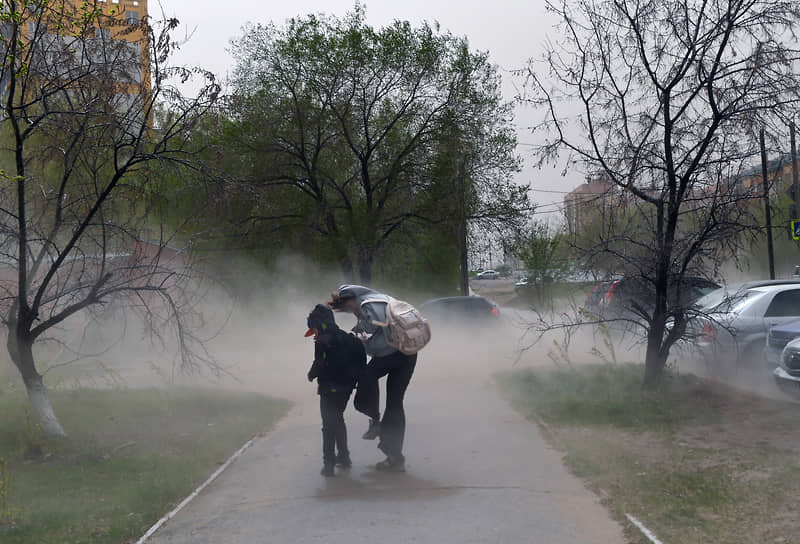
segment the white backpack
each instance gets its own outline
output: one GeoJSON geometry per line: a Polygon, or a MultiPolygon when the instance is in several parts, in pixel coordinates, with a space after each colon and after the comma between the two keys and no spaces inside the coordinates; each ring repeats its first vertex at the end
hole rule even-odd
{"type": "Polygon", "coordinates": [[[417,309],[407,302],[388,297],[388,300],[368,300],[363,302],[386,302],[386,323],[373,321],[375,324],[389,329],[389,345],[406,355],[416,354],[428,344],[431,338],[431,332],[430,325],[417,309]]]}

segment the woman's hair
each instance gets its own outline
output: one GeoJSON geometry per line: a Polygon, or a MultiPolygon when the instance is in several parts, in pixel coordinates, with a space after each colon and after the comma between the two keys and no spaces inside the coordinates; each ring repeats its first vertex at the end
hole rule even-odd
{"type": "Polygon", "coordinates": [[[331,300],[326,302],[327,306],[328,306],[335,311],[341,311],[344,305],[346,299],[341,298],[337,292],[333,292],[331,295],[331,300]]]}
{"type": "Polygon", "coordinates": [[[331,298],[326,304],[335,312],[341,312],[344,308],[344,304],[349,300],[355,297],[344,297],[335,292],[331,294],[331,298]]]}

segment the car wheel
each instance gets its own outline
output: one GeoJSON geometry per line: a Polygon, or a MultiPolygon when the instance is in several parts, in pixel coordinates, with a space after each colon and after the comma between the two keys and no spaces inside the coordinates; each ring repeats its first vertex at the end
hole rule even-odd
{"type": "Polygon", "coordinates": [[[793,382],[786,382],[778,378],[775,378],[775,382],[777,387],[781,392],[783,394],[795,401],[800,400],[800,387],[797,383],[793,382]]]}
{"type": "Polygon", "coordinates": [[[738,366],[742,368],[760,369],[766,367],[767,363],[764,351],[764,346],[758,342],[753,342],[747,346],[740,352],[738,360],[738,366]]]}

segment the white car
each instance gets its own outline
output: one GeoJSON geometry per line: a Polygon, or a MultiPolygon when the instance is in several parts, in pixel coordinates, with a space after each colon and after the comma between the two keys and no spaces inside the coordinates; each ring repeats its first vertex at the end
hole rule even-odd
{"type": "Polygon", "coordinates": [[[697,318],[695,325],[700,333],[696,345],[702,355],[714,361],[752,365],[760,363],[766,366],[765,349],[768,331],[772,328],[800,319],[800,282],[784,280],[751,282],[720,289],[698,300],[693,310],[697,318]]]}
{"type": "Polygon", "coordinates": [[[782,351],[779,364],[775,369],[773,373],[775,380],[779,387],[800,391],[800,337],[788,343],[782,351]]]}
{"type": "Polygon", "coordinates": [[[480,280],[493,280],[497,279],[501,276],[497,271],[491,270],[487,270],[477,274],[476,278],[480,280]]]}

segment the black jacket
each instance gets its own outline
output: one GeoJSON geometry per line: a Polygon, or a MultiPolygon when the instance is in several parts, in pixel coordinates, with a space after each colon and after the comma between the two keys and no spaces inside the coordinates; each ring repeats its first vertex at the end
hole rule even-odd
{"type": "Polygon", "coordinates": [[[366,353],[362,342],[353,335],[337,328],[319,335],[315,343],[315,357],[308,375],[309,382],[317,379],[319,394],[341,392],[350,393],[365,370],[366,364],[366,353]]]}

